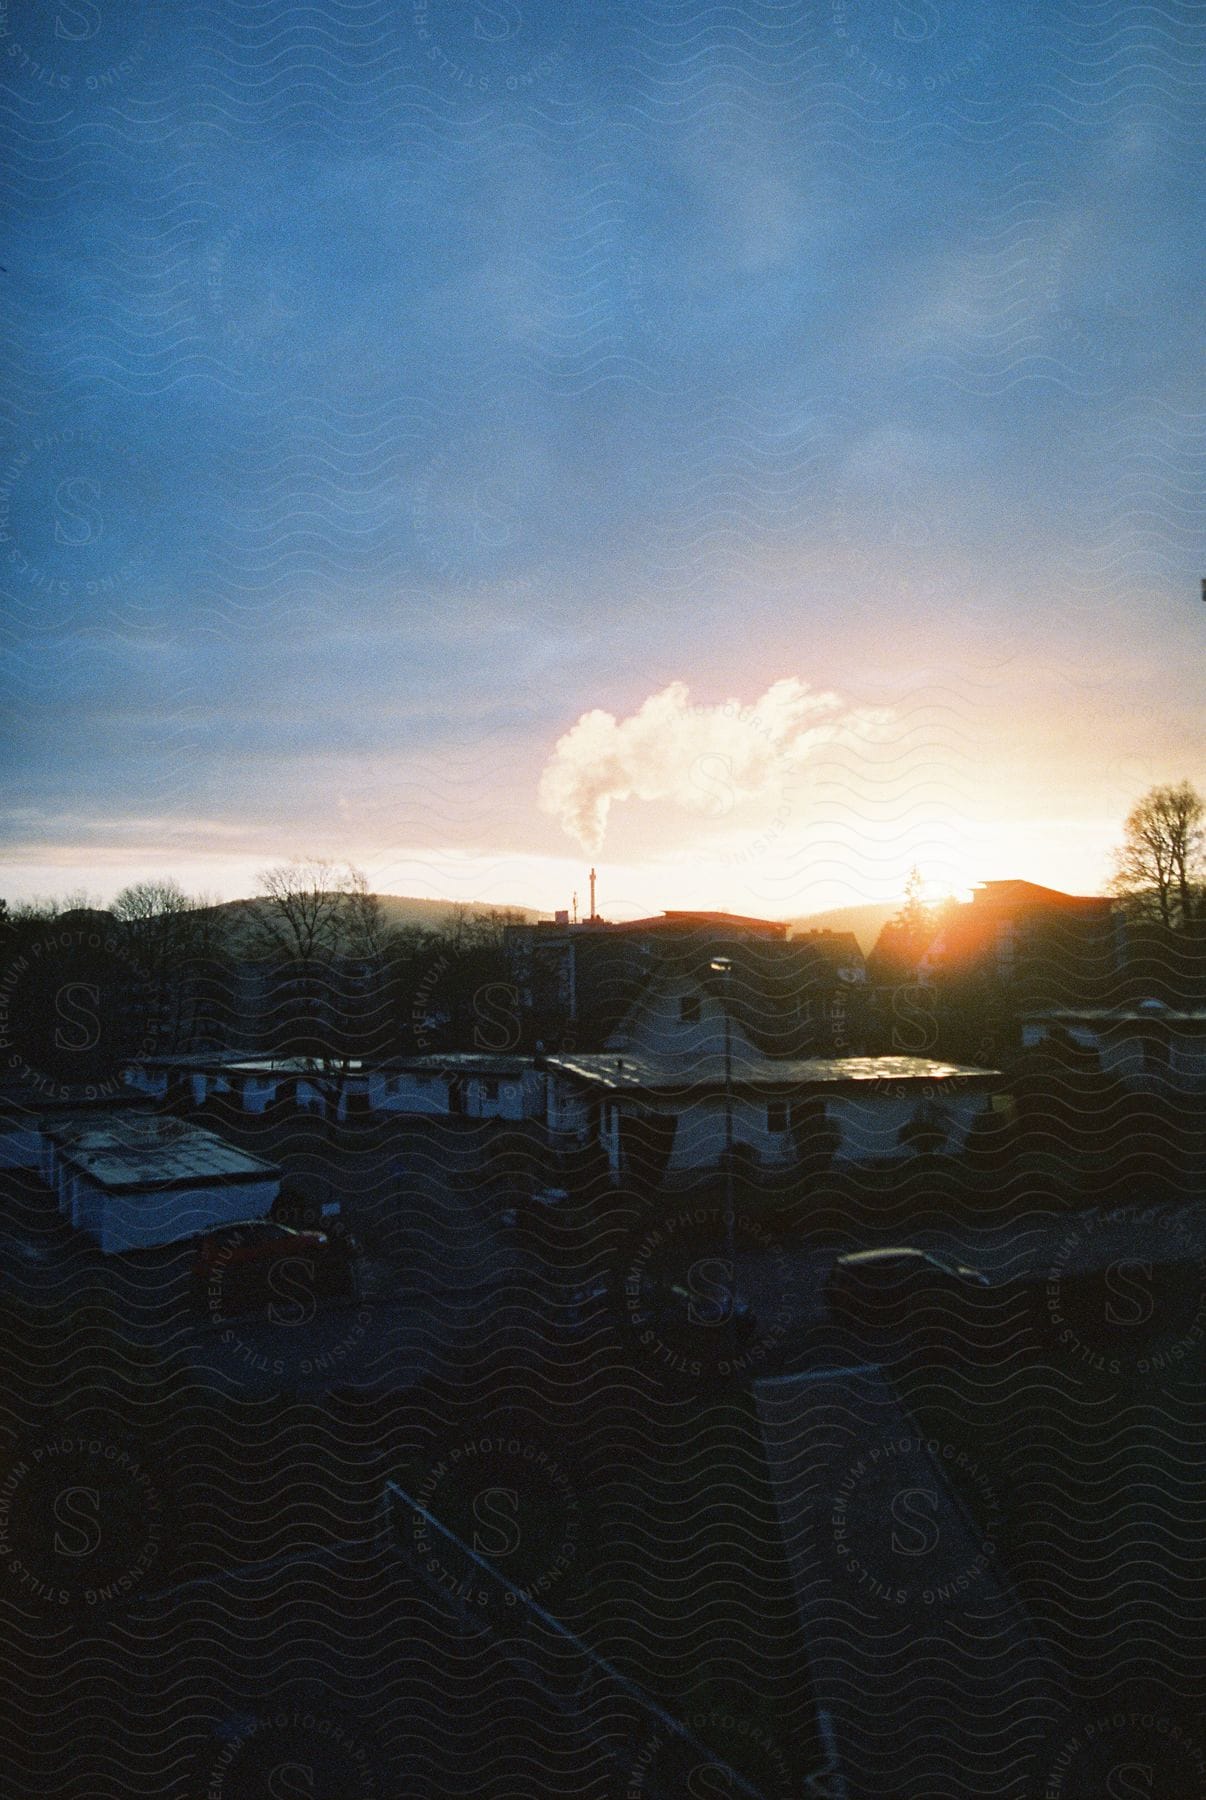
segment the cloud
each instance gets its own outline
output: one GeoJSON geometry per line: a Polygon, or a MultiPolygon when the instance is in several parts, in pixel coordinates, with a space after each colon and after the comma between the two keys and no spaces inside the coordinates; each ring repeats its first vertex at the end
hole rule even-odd
{"type": "Polygon", "coordinates": [[[833,692],[813,690],[795,676],[777,681],[754,703],[691,704],[687,684],[677,681],[649,697],[633,715],[622,720],[599,708],[586,712],[557,743],[540,779],[539,803],[589,855],[601,850],[613,801],[666,801],[699,813],[715,814],[718,785],[723,785],[735,800],[757,801],[772,791],[785,775],[800,768],[818,746],[847,731],[868,729],[877,715],[853,709],[833,692]]]}

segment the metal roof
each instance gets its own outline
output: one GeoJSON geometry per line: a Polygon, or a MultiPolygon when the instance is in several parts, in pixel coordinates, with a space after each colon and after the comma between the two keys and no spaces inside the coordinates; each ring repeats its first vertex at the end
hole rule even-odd
{"type": "Polygon", "coordinates": [[[89,1180],[106,1189],[157,1189],[256,1180],[281,1175],[278,1166],[246,1153],[211,1132],[190,1123],[152,1113],[56,1118],[44,1122],[44,1135],[53,1142],[60,1156],[89,1180]]]}
{"type": "Polygon", "coordinates": [[[533,1070],[537,1060],[531,1055],[447,1052],[389,1058],[371,1066],[374,1070],[388,1073],[411,1072],[422,1074],[475,1075],[490,1077],[517,1077],[533,1070]]]}
{"type": "MultiPolygon", "coordinates": [[[[364,1067],[359,1060],[334,1059],[330,1066],[317,1059],[303,1057],[257,1058],[253,1057],[221,1065],[223,1072],[230,1073],[292,1076],[311,1076],[317,1079],[333,1079],[348,1073],[360,1073],[364,1067]]],[[[206,1065],[198,1065],[198,1072],[206,1065]]]]}
{"type": "Polygon", "coordinates": [[[1101,1024],[1206,1024],[1206,1008],[1188,1009],[1174,1008],[1159,1002],[1141,1002],[1129,1006],[1039,1009],[1022,1013],[1024,1022],[1079,1022],[1101,1024]]]}
{"type": "MultiPolygon", "coordinates": [[[[732,1057],[732,1085],[777,1090],[801,1087],[863,1086],[867,1084],[949,1081],[981,1083],[1001,1078],[1001,1071],[910,1056],[822,1057],[797,1059],[732,1057]]],[[[703,1086],[724,1086],[726,1079],[725,1057],[719,1054],[681,1059],[625,1053],[546,1057],[549,1070],[613,1091],[677,1090],[703,1086]]]]}

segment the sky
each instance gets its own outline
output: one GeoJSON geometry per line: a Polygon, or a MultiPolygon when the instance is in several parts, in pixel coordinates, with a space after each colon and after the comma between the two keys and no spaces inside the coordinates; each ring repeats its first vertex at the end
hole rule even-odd
{"type": "Polygon", "coordinates": [[[354,860],[379,891],[562,908],[595,864],[607,916],[694,905],[782,916],[895,896],[914,865],[935,894],[1003,875],[1099,891],[1127,808],[1154,782],[1206,778],[1203,744],[1200,254],[1201,11],[1188,5],[850,0],[538,5],[531,0],[256,0],[50,0],[35,10],[0,5],[0,117],[8,143],[0,553],[5,629],[2,892],[11,899],[84,891],[99,900],[150,874],[223,898],[252,892],[257,870],[297,854],[354,860]]]}

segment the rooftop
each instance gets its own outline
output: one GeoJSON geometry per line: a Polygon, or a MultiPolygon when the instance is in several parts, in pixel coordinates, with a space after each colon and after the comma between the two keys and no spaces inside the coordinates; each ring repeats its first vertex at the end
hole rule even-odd
{"type": "Polygon", "coordinates": [[[973,888],[970,904],[974,906],[997,906],[1038,905],[1052,907],[1112,909],[1115,903],[1110,897],[1074,895],[1017,878],[982,881],[973,888]]]}
{"type": "MultiPolygon", "coordinates": [[[[294,1076],[310,1075],[321,1078],[359,1072],[363,1065],[357,1060],[344,1061],[336,1058],[329,1066],[318,1059],[302,1057],[284,1057],[280,1058],[250,1058],[218,1065],[228,1072],[294,1076]]],[[[200,1068],[207,1066],[203,1061],[194,1066],[200,1068]]]]}
{"type": "Polygon", "coordinates": [[[374,1066],[384,1071],[404,1071],[425,1074],[470,1074],[491,1077],[515,1077],[530,1071],[534,1065],[533,1056],[517,1054],[498,1054],[450,1051],[445,1053],[436,1053],[390,1058],[374,1066]]]}
{"type": "MultiPolygon", "coordinates": [[[[800,1087],[863,1086],[867,1084],[949,1081],[985,1083],[999,1078],[999,1071],[911,1056],[764,1058],[734,1060],[732,1074],[734,1086],[780,1089],[800,1087]]],[[[662,1091],[726,1085],[726,1069],[723,1055],[692,1057],[689,1061],[623,1053],[611,1054],[548,1056],[545,1060],[548,1069],[612,1091],[662,1091]]]]}
{"type": "Polygon", "coordinates": [[[244,1152],[209,1131],[177,1119],[150,1113],[117,1113],[111,1116],[58,1116],[46,1120],[43,1134],[54,1143],[60,1156],[91,1181],[107,1189],[157,1191],[166,1188],[257,1180],[280,1176],[277,1166],[244,1152]]]}
{"type": "MultiPolygon", "coordinates": [[[[199,1051],[146,1056],[128,1059],[127,1068],[174,1070],[184,1072],[233,1071],[244,1072],[250,1071],[295,1074],[311,1073],[320,1074],[327,1072],[321,1060],[303,1057],[260,1057],[241,1051],[199,1051]]],[[[360,1064],[353,1062],[347,1066],[356,1069],[360,1064]]]]}
{"type": "Polygon", "coordinates": [[[1206,1025],[1206,1008],[1186,1009],[1173,1007],[1158,1001],[1142,1001],[1134,1004],[1111,1007],[1067,1007],[1030,1010],[1022,1015],[1026,1022],[1042,1022],[1110,1024],[1141,1024],[1206,1025]]]}

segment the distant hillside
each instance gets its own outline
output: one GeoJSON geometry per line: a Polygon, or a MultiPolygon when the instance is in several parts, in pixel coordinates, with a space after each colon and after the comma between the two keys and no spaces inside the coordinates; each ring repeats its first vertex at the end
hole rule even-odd
{"type": "Polygon", "coordinates": [[[793,934],[801,931],[827,929],[853,932],[865,956],[870,953],[885,923],[899,911],[901,902],[897,900],[889,903],[871,903],[851,906],[799,917],[789,921],[793,934]]]}
{"type": "Polygon", "coordinates": [[[548,915],[524,906],[503,902],[468,902],[389,895],[377,895],[388,922],[393,926],[418,925],[434,930],[441,928],[460,908],[470,917],[481,917],[496,913],[513,914],[528,924],[548,915]]]}
{"type": "MultiPolygon", "coordinates": [[[[530,924],[551,915],[526,906],[497,902],[470,902],[381,894],[376,896],[390,927],[418,927],[436,932],[446,926],[460,908],[471,917],[480,917],[495,913],[509,913],[530,924]]],[[[853,931],[865,955],[872,949],[883,925],[899,910],[900,901],[849,906],[797,917],[788,921],[793,932],[814,929],[853,931]]],[[[219,910],[240,914],[258,902],[252,898],[223,903],[219,910]]]]}
{"type": "MultiPolygon", "coordinates": [[[[379,901],[386,924],[392,928],[419,927],[432,932],[442,930],[459,911],[474,918],[500,913],[512,914],[526,922],[533,922],[546,915],[527,907],[504,903],[467,902],[381,894],[374,897],[379,901]]],[[[263,904],[258,898],[251,897],[222,903],[217,910],[241,916],[250,908],[263,904]]]]}

